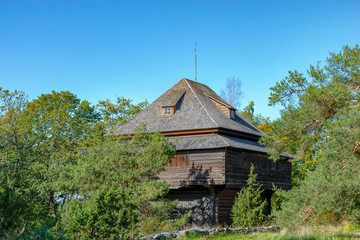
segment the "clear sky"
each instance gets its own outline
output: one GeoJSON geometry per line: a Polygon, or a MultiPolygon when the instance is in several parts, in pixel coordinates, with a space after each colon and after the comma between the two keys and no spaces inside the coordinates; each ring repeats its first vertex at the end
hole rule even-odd
{"type": "Polygon", "coordinates": [[[255,103],[255,111],[273,119],[278,117],[278,108],[268,107],[269,88],[286,76],[289,70],[306,71],[310,64],[316,64],[319,60],[324,61],[330,52],[339,52],[344,44],[352,46],[360,42],[360,0],[321,1],[291,0],[281,1],[271,0],[257,1],[203,0],[191,1],[183,0],[143,1],[131,0],[127,1],[113,0],[23,0],[0,0],[0,87],[11,90],[23,90],[31,98],[35,98],[41,94],[56,91],[68,90],[76,94],[79,98],[95,102],[109,98],[113,101],[118,95],[133,99],[135,103],[147,99],[150,103],[184,77],[194,80],[194,43],[197,42],[198,72],[198,81],[207,85],[217,92],[225,86],[226,79],[234,76],[240,78],[245,96],[242,101],[242,108],[252,99],[255,103]]]}

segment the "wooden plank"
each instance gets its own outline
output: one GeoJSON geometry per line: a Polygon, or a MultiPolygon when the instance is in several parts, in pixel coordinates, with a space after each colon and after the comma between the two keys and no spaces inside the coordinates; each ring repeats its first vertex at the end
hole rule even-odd
{"type": "Polygon", "coordinates": [[[268,159],[267,155],[247,151],[243,151],[231,149],[226,149],[225,158],[226,163],[225,170],[225,179],[227,186],[236,187],[234,186],[241,187],[248,177],[249,172],[251,164],[254,164],[255,168],[255,173],[259,174],[256,179],[268,188],[274,183],[277,186],[281,188],[288,188],[289,184],[291,184],[291,163],[284,160],[280,160],[274,163],[273,161],[268,159]]]}
{"type": "Polygon", "coordinates": [[[225,154],[223,149],[214,149],[210,150],[205,150],[189,151],[177,152],[177,156],[182,156],[187,154],[188,158],[188,162],[190,166],[184,166],[175,158],[172,163],[167,165],[164,172],[159,174],[160,180],[169,182],[173,185],[179,184],[194,185],[199,185],[203,184],[212,185],[225,184],[224,179],[225,179],[224,158],[225,154]]]}

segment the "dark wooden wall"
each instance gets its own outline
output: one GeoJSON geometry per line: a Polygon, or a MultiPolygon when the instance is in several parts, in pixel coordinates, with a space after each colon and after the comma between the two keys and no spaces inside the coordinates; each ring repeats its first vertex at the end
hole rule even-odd
{"type": "Polygon", "coordinates": [[[263,154],[235,149],[211,149],[209,150],[183,151],[178,151],[175,157],[167,165],[164,172],[159,175],[161,180],[169,182],[173,188],[177,188],[192,185],[225,185],[229,188],[240,188],[245,186],[248,176],[251,164],[255,165],[255,171],[258,175],[257,180],[262,184],[265,189],[272,189],[273,182],[278,188],[291,189],[291,162],[286,160],[281,160],[274,162],[268,159],[267,155],[263,154]]]}
{"type": "Polygon", "coordinates": [[[167,165],[164,172],[160,173],[160,180],[166,181],[171,183],[171,189],[166,198],[173,200],[178,199],[178,205],[171,215],[175,218],[192,210],[193,214],[190,220],[191,224],[202,226],[206,225],[210,226],[217,225],[229,226],[232,222],[231,217],[231,210],[234,200],[241,188],[246,185],[251,164],[255,165],[255,171],[258,175],[257,180],[262,184],[264,189],[263,198],[267,199],[268,205],[264,212],[269,215],[271,211],[270,207],[273,183],[278,187],[289,189],[291,188],[291,162],[284,160],[274,162],[268,159],[266,155],[252,152],[235,149],[224,148],[220,149],[185,151],[178,151],[176,155],[167,165]]]}
{"type": "Polygon", "coordinates": [[[255,167],[255,173],[258,173],[257,179],[263,186],[266,189],[272,189],[272,185],[273,183],[278,187],[286,189],[291,189],[291,165],[290,161],[284,160],[280,160],[276,162],[269,160],[265,154],[253,153],[255,152],[242,151],[235,149],[226,149],[225,157],[225,161],[226,183],[227,187],[232,188],[241,187],[245,185],[247,180],[251,164],[252,162],[255,167]]]}
{"type": "Polygon", "coordinates": [[[210,187],[194,186],[192,187],[171,190],[166,197],[171,200],[178,200],[178,204],[171,214],[172,218],[177,218],[191,210],[192,214],[189,223],[193,225],[202,226],[213,226],[215,225],[230,226],[232,222],[231,217],[231,209],[233,205],[235,196],[240,189],[226,189],[225,186],[212,186],[210,187]]]}
{"type": "MultiPolygon", "coordinates": [[[[171,200],[178,200],[178,203],[176,207],[171,213],[171,218],[177,218],[191,210],[192,211],[192,215],[189,221],[190,224],[198,226],[210,226],[219,225],[227,227],[227,226],[231,226],[232,222],[231,215],[231,211],[235,198],[240,190],[239,188],[235,189],[229,189],[224,186],[212,186],[210,187],[195,186],[191,187],[171,190],[166,197],[171,200]]],[[[270,190],[265,190],[262,195],[263,199],[266,199],[268,204],[264,210],[265,214],[271,214],[271,195],[274,193],[270,190]]]]}
{"type": "Polygon", "coordinates": [[[218,192],[218,220],[219,224],[220,224],[224,226],[229,226],[232,224],[231,215],[231,210],[234,203],[234,200],[240,190],[241,189],[223,189],[218,192]]]}
{"type": "Polygon", "coordinates": [[[220,185],[225,184],[225,154],[224,149],[212,149],[210,150],[184,151],[178,151],[174,159],[165,167],[165,171],[159,174],[161,180],[166,181],[174,186],[201,185],[220,185]],[[183,164],[184,162],[189,164],[183,164]]]}

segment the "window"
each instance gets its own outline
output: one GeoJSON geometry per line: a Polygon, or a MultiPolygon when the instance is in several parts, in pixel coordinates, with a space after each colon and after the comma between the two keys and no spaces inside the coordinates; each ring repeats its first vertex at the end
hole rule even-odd
{"type": "Polygon", "coordinates": [[[174,115],[174,107],[162,107],[162,117],[170,117],[174,115]]]}
{"type": "Polygon", "coordinates": [[[173,157],[175,158],[170,159],[165,167],[183,167],[190,166],[190,163],[188,153],[178,153],[173,157]]]}
{"type": "Polygon", "coordinates": [[[269,160],[271,163],[271,170],[279,170],[278,162],[276,161],[275,163],[273,160],[269,160]]]}
{"type": "Polygon", "coordinates": [[[235,120],[235,110],[231,109],[230,110],[230,118],[234,120],[235,120]]]}
{"type": "Polygon", "coordinates": [[[169,107],[165,107],[164,110],[164,115],[170,115],[171,113],[171,108],[169,107]]]}

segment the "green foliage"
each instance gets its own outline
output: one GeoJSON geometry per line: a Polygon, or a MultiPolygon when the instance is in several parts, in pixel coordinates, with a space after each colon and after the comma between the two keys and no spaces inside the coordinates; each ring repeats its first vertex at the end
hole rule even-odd
{"type": "Polygon", "coordinates": [[[51,227],[39,226],[41,227],[36,227],[33,231],[33,232],[24,236],[24,239],[29,240],[64,240],[68,239],[64,237],[62,233],[59,233],[51,231],[51,227]]]}
{"type": "Polygon", "coordinates": [[[68,192],[68,199],[63,209],[62,225],[67,230],[68,236],[75,239],[100,238],[124,238],[137,234],[136,224],[140,221],[141,210],[139,206],[144,206],[166,194],[168,190],[168,183],[158,181],[158,173],[163,170],[166,163],[175,154],[175,146],[170,143],[159,133],[147,133],[143,127],[135,131],[133,137],[119,136],[115,139],[107,138],[79,153],[75,163],[67,165],[62,174],[62,181],[68,192]]]}
{"type": "Polygon", "coordinates": [[[132,104],[132,99],[127,99],[123,97],[117,97],[116,102],[112,103],[109,99],[101,101],[97,104],[97,108],[101,116],[106,128],[108,132],[122,125],[131,119],[149,104],[147,101],[141,102],[136,105],[132,104]]]}
{"type": "Polygon", "coordinates": [[[325,67],[315,66],[310,66],[309,75],[310,81],[301,73],[290,71],[288,76],[274,87],[271,88],[272,92],[269,100],[271,105],[282,104],[284,108],[281,112],[281,118],[271,124],[269,135],[264,137],[261,141],[269,147],[269,152],[274,160],[278,159],[279,155],[282,151],[286,151],[296,155],[297,157],[298,166],[310,163],[309,170],[315,169],[316,165],[322,158],[319,154],[319,149],[316,143],[321,142],[326,138],[327,134],[326,123],[343,118],[341,114],[339,114],[342,109],[348,109],[357,108],[359,101],[359,94],[360,50],[358,45],[353,48],[345,46],[339,54],[332,53],[330,58],[327,58],[325,67]]]}
{"type": "Polygon", "coordinates": [[[261,194],[263,191],[260,184],[256,182],[257,174],[254,174],[254,166],[252,165],[250,169],[250,173],[247,182],[247,187],[242,188],[235,199],[234,204],[232,208],[232,214],[231,214],[233,221],[233,225],[236,227],[251,227],[258,226],[262,224],[266,221],[267,217],[264,215],[263,211],[267,201],[262,199],[261,194]]]}
{"type": "Polygon", "coordinates": [[[270,104],[281,103],[284,107],[281,113],[281,118],[271,124],[269,134],[261,139],[262,143],[266,144],[272,158],[277,160],[280,152],[286,151],[296,156],[292,163],[294,188],[288,192],[278,192],[284,199],[281,209],[275,212],[277,222],[283,226],[292,227],[300,227],[304,225],[335,223],[346,220],[351,222],[358,223],[360,218],[359,205],[359,170],[358,165],[360,158],[360,103],[360,50],[359,46],[352,47],[344,46],[342,51],[338,54],[331,53],[324,66],[311,66],[308,72],[310,80],[298,72],[290,72],[289,76],[272,88],[270,104]]]}
{"type": "Polygon", "coordinates": [[[163,200],[158,200],[158,201],[146,204],[146,206],[142,206],[141,212],[141,216],[139,222],[139,234],[145,236],[143,235],[148,235],[153,233],[166,232],[182,229],[187,224],[189,219],[191,215],[191,211],[184,215],[178,219],[169,219],[169,213],[176,205],[178,201],[170,201],[165,199],[163,200]]]}
{"type": "Polygon", "coordinates": [[[269,126],[271,123],[269,118],[266,118],[264,117],[260,114],[254,114],[254,105],[255,105],[253,101],[251,101],[248,106],[247,106],[241,111],[241,115],[251,122],[254,125],[263,132],[268,133],[270,126],[269,126]]]}
{"type": "Polygon", "coordinates": [[[125,192],[120,189],[116,189],[114,186],[109,189],[104,188],[92,193],[92,196],[85,199],[75,199],[66,204],[63,219],[66,225],[67,235],[72,239],[125,239],[130,233],[132,226],[134,226],[137,221],[137,214],[135,205],[127,199],[125,192]]]}
{"type": "Polygon", "coordinates": [[[12,92],[0,88],[0,172],[0,235],[5,236],[9,234],[15,236],[23,234],[28,225],[34,225],[38,222],[35,220],[44,214],[40,206],[42,205],[37,192],[33,190],[34,177],[34,173],[28,170],[32,165],[36,156],[32,147],[37,142],[30,124],[33,116],[25,110],[28,103],[27,98],[23,92],[16,91],[12,92]]]}
{"type": "Polygon", "coordinates": [[[284,201],[280,210],[274,213],[278,220],[277,221],[280,225],[288,227],[298,227],[304,225],[329,224],[345,221],[360,224],[360,177],[358,165],[359,163],[359,150],[353,147],[359,143],[360,137],[360,113],[358,109],[352,109],[343,114],[343,119],[328,123],[328,137],[323,143],[323,156],[326,160],[319,163],[316,170],[309,173],[299,186],[288,192],[281,192],[281,195],[285,197],[286,201],[284,201]]]}
{"type": "MultiPolygon", "coordinates": [[[[36,99],[29,101],[25,94],[19,91],[11,92],[0,87],[0,228],[0,236],[12,236],[10,238],[19,238],[32,233],[43,226],[50,228],[58,223],[59,218],[58,209],[61,204],[60,200],[69,198],[69,189],[64,189],[64,183],[59,179],[63,172],[68,170],[68,166],[73,166],[79,153],[90,146],[104,140],[107,124],[103,116],[107,106],[102,106],[101,111],[86,101],[82,101],[68,91],[43,94],[36,99]]],[[[124,113],[111,122],[115,125],[117,121],[122,123],[128,120],[127,112],[132,116],[140,110],[146,104],[132,105],[128,99],[126,104],[121,105],[119,100],[115,111],[124,113]],[[121,107],[130,109],[125,111],[121,107]]],[[[108,112],[114,112],[111,108],[108,112]]]]}

